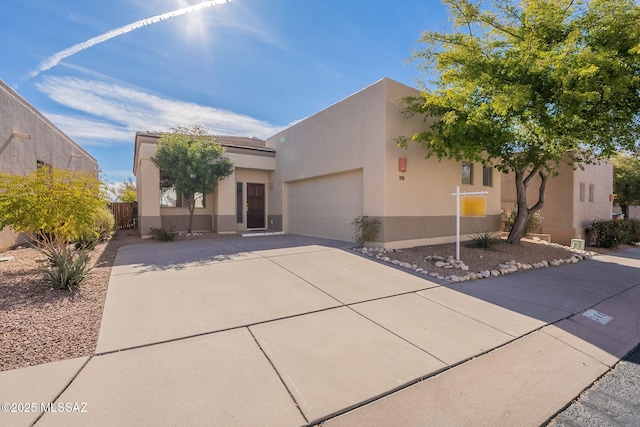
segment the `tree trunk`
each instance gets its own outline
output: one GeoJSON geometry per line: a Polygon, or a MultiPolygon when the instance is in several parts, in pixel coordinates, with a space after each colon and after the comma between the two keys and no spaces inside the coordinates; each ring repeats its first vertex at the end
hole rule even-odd
{"type": "Polygon", "coordinates": [[[516,197],[517,214],[512,228],[507,239],[507,243],[512,244],[518,244],[525,234],[527,223],[532,216],[543,207],[547,177],[540,166],[528,173],[524,170],[515,171],[516,197]],[[535,175],[540,176],[541,180],[540,186],[538,192],[538,200],[536,204],[529,209],[526,194],[528,186],[535,175]]]}
{"type": "Polygon", "coordinates": [[[629,219],[629,206],[625,204],[620,204],[621,212],[624,216],[624,219],[629,219]]]}
{"type": "Polygon", "coordinates": [[[192,231],[192,225],[193,217],[195,209],[195,201],[193,195],[188,196],[188,208],[190,213],[187,232],[189,235],[192,231]]]}

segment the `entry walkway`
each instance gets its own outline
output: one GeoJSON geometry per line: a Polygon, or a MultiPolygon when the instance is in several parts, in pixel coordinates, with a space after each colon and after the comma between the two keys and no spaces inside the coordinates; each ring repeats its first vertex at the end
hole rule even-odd
{"type": "Polygon", "coordinates": [[[345,250],[345,243],[286,235],[137,245],[120,248],[112,273],[96,354],[90,358],[81,358],[0,373],[0,401],[36,403],[35,413],[0,413],[0,425],[74,426],[146,425],[297,426],[324,422],[324,426],[413,425],[539,425],[554,415],[640,342],[640,248],[579,263],[452,285],[431,281],[345,250]],[[54,402],[53,409],[41,415],[40,403],[54,402]]]}

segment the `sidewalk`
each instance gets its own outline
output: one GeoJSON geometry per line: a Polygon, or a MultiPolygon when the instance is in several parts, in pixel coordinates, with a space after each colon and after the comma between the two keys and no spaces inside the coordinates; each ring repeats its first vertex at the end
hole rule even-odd
{"type": "Polygon", "coordinates": [[[0,413],[0,425],[94,425],[256,425],[293,426],[322,423],[326,426],[381,425],[540,425],[548,420],[640,342],[640,248],[579,263],[446,286],[344,250],[342,243],[286,235],[124,247],[119,252],[113,270],[95,356],[0,373],[0,402],[34,403],[35,413],[0,413]],[[41,403],[62,403],[62,411],[41,413],[41,403]]]}

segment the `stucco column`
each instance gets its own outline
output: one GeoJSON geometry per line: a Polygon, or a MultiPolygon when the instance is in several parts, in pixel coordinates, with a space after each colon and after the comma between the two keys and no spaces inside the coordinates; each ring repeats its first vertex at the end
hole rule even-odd
{"type": "Polygon", "coordinates": [[[160,207],[160,192],[159,171],[150,158],[142,158],[137,179],[137,185],[139,189],[144,187],[144,191],[138,191],[138,204],[139,226],[140,232],[142,236],[149,236],[151,228],[161,228],[160,207]]]}
{"type": "Polygon", "coordinates": [[[216,199],[216,209],[214,215],[214,225],[216,233],[234,233],[237,231],[236,212],[236,182],[235,169],[232,174],[219,182],[214,194],[216,199]]]}

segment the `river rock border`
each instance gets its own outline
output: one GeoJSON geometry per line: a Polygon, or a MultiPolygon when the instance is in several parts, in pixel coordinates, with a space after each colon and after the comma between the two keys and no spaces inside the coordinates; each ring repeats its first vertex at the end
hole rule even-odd
{"type": "Polygon", "coordinates": [[[469,272],[470,268],[461,260],[456,260],[452,255],[447,258],[435,255],[427,256],[423,259],[429,262],[433,262],[435,267],[448,269],[452,269],[452,274],[444,275],[434,271],[430,272],[414,264],[397,260],[393,258],[393,253],[401,252],[401,249],[370,248],[365,247],[357,248],[353,250],[365,255],[412,271],[421,274],[454,283],[500,276],[516,272],[562,265],[576,263],[583,260],[592,258],[598,253],[578,250],[554,243],[540,242],[540,243],[570,250],[573,254],[570,258],[562,259],[545,260],[532,264],[526,264],[511,260],[498,265],[496,269],[473,272],[469,272]]]}

